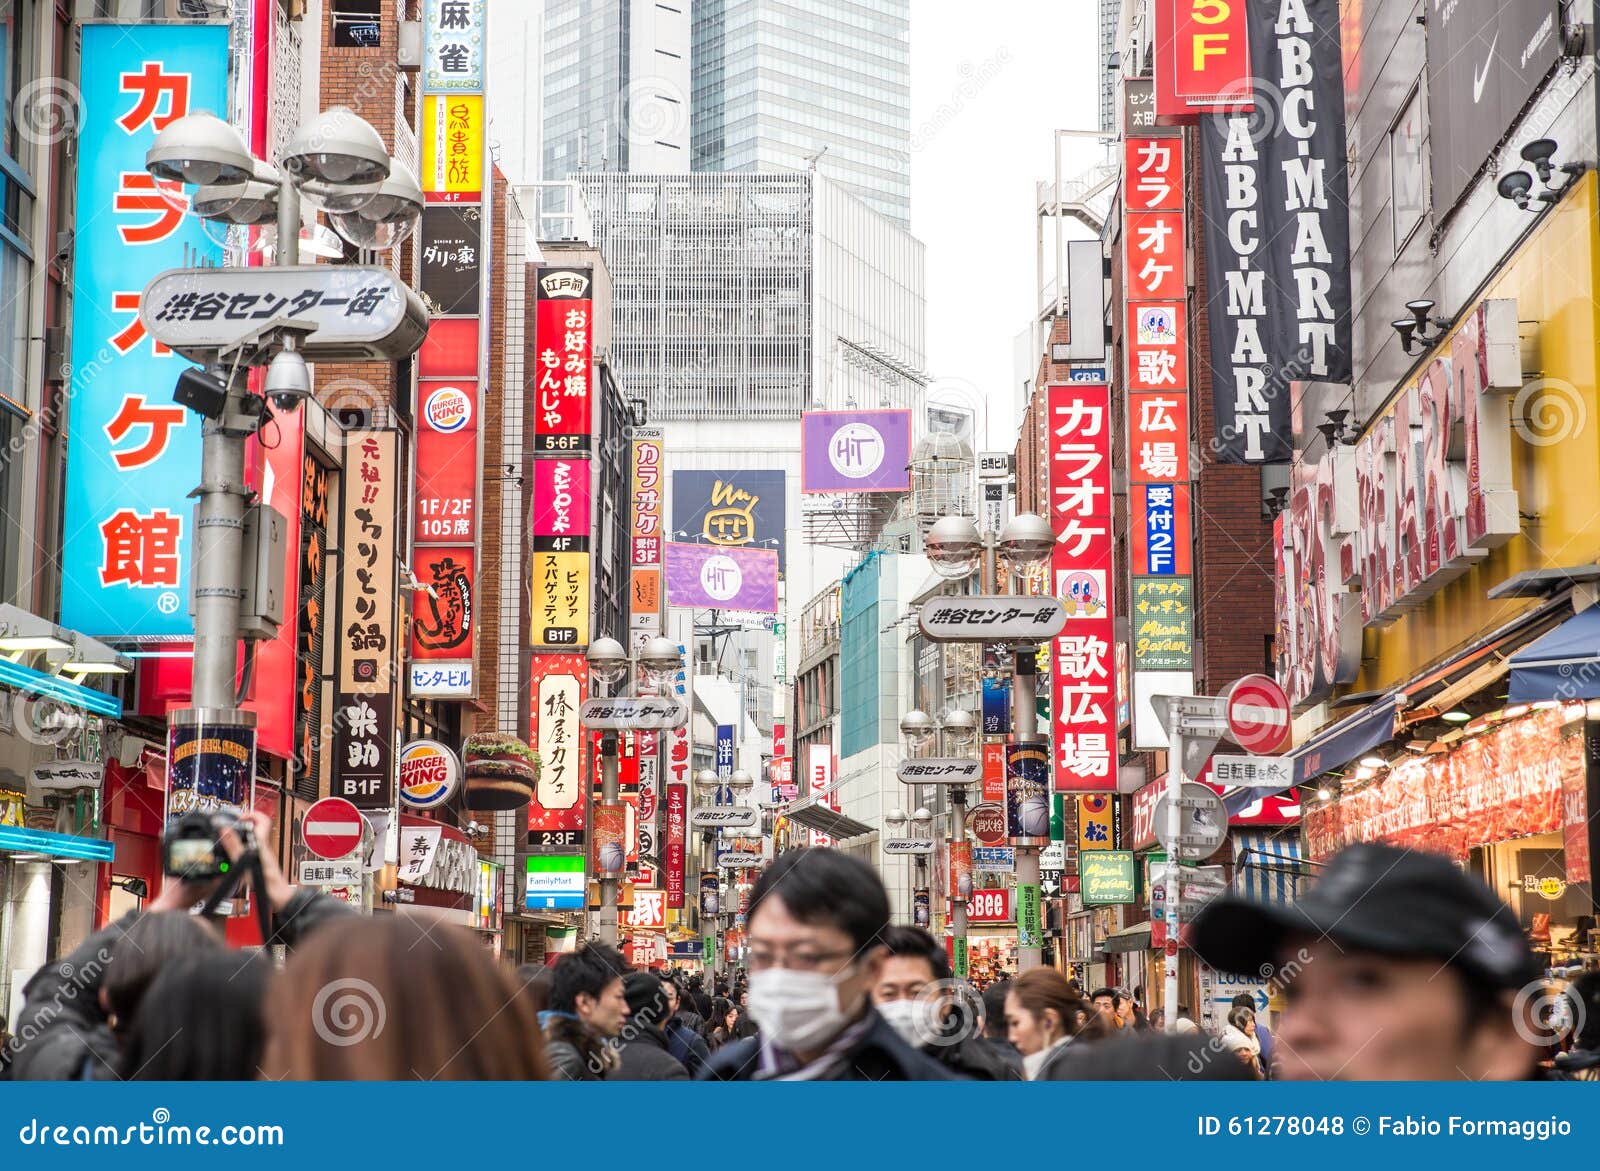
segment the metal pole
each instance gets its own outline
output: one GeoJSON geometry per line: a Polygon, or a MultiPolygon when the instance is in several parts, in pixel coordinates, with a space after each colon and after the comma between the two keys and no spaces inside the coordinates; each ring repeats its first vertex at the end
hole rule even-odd
{"type": "MultiPolygon", "coordinates": [[[[617,946],[619,930],[618,890],[619,878],[617,874],[601,873],[600,880],[600,904],[598,934],[601,942],[612,947],[617,946]]],[[[615,805],[618,800],[619,734],[614,729],[602,732],[600,749],[601,753],[601,803],[607,806],[615,805]]]]}
{"type": "Polygon", "coordinates": [[[1167,819],[1166,834],[1168,845],[1164,874],[1167,933],[1164,962],[1164,990],[1163,1005],[1166,1032],[1174,1032],[1178,1013],[1179,981],[1179,958],[1178,945],[1180,926],[1177,854],[1182,825],[1181,799],[1184,739],[1178,714],[1174,712],[1171,717],[1168,772],[1166,781],[1167,819]]]}
{"type": "MultiPolygon", "coordinates": [[[[245,504],[249,491],[245,483],[245,442],[248,437],[235,427],[240,411],[238,397],[243,388],[238,378],[230,375],[226,407],[220,420],[206,420],[203,429],[202,458],[193,559],[194,622],[192,707],[224,714],[237,706],[236,678],[245,504]]],[[[285,178],[279,189],[277,267],[298,264],[299,191],[285,178]]]]}
{"type": "MultiPolygon", "coordinates": [[[[1037,729],[1036,685],[1036,647],[1013,647],[1013,733],[1015,742],[1020,745],[1033,744],[1042,741],[1037,729]]],[[[1015,846],[1015,885],[1019,893],[1026,885],[1035,889],[1034,906],[1038,905],[1038,890],[1040,883],[1040,852],[1036,846],[1015,846]]],[[[1022,910],[1020,900],[1017,908],[1019,941],[1017,966],[1019,974],[1042,964],[1042,940],[1035,935],[1027,946],[1022,945],[1022,910]]]]}
{"type": "MultiPolygon", "coordinates": [[[[956,958],[955,969],[957,977],[965,978],[968,970],[968,913],[967,896],[952,883],[952,933],[956,958]]],[[[952,818],[951,843],[961,843],[966,841],[966,791],[964,786],[957,786],[951,790],[952,818]]]]}

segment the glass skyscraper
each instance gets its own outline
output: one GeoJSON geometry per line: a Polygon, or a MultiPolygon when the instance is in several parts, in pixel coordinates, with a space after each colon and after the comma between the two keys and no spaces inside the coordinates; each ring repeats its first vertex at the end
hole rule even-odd
{"type": "Polygon", "coordinates": [[[693,6],[692,168],[696,171],[774,172],[816,169],[901,226],[909,221],[910,177],[909,0],[696,0],[693,6]]]}

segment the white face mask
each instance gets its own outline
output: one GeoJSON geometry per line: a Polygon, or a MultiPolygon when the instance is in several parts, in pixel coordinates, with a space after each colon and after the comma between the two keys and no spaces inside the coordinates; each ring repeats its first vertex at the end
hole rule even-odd
{"type": "Polygon", "coordinates": [[[937,1035],[934,1016],[930,1005],[919,999],[908,999],[904,998],[877,1004],[877,1011],[895,1030],[903,1040],[914,1047],[919,1047],[929,1044],[937,1035]]]}
{"type": "Polygon", "coordinates": [[[753,972],[749,978],[748,1011],[763,1035],[780,1048],[792,1052],[802,1052],[817,1049],[842,1031],[850,1019],[840,1004],[837,980],[819,972],[806,972],[779,968],[753,972]]]}

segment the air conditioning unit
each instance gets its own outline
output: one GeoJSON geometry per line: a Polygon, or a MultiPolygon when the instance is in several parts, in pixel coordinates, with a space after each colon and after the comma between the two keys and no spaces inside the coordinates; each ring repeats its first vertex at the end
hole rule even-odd
{"type": "Polygon", "coordinates": [[[399,21],[398,28],[396,55],[397,68],[403,72],[417,72],[421,70],[424,42],[422,21],[399,21]]]}

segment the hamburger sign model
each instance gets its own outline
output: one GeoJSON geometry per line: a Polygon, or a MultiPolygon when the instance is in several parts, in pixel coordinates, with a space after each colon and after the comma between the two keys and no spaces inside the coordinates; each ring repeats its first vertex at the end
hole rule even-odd
{"type": "Polygon", "coordinates": [[[454,794],[460,783],[462,769],[459,761],[451,750],[436,741],[422,739],[406,743],[399,756],[398,792],[400,801],[411,808],[428,809],[440,807],[454,794]]]}
{"type": "Polygon", "coordinates": [[[513,810],[530,804],[540,769],[539,755],[516,736],[497,732],[479,732],[465,738],[462,750],[465,779],[465,806],[474,810],[513,810]]]}

